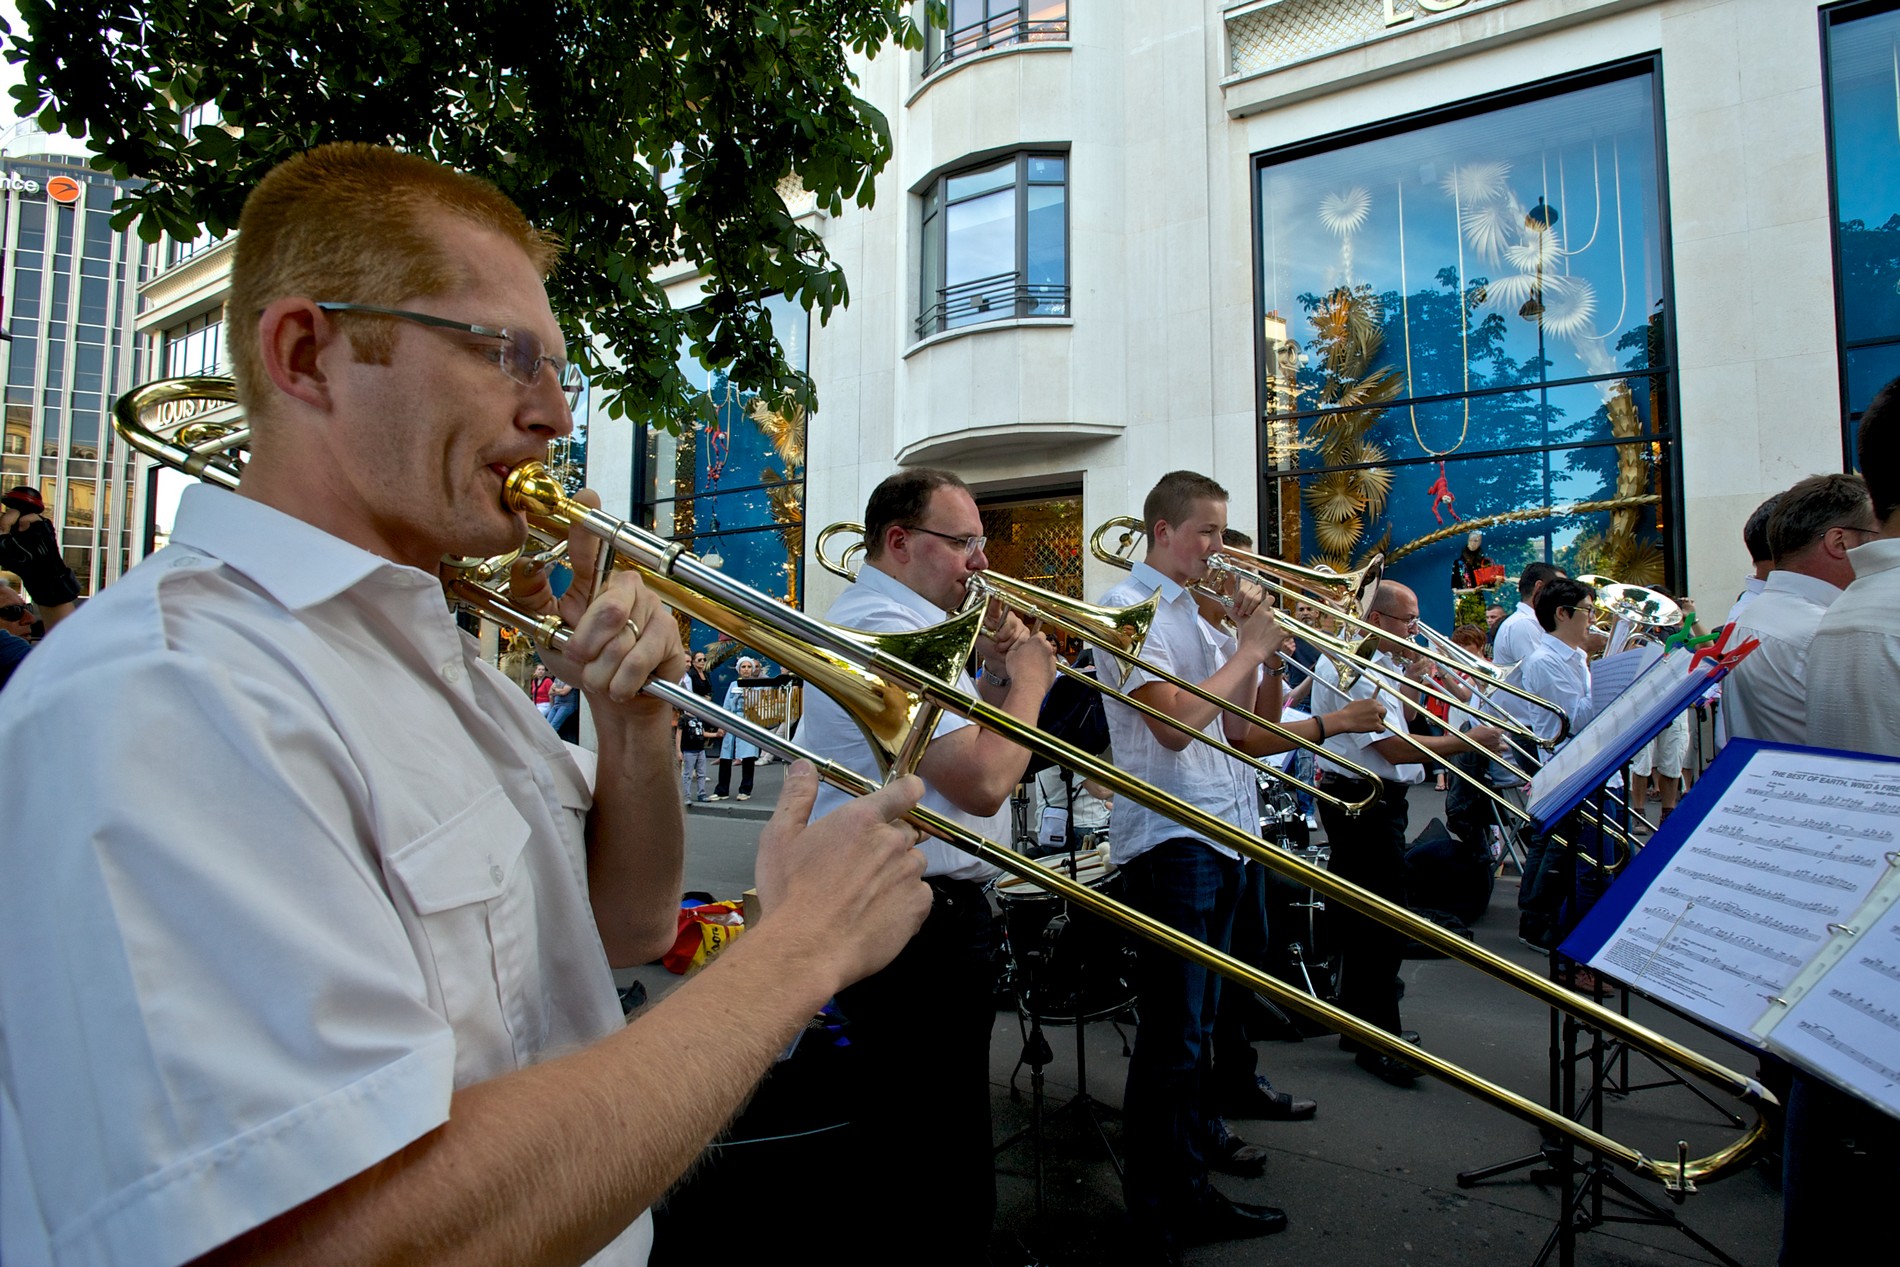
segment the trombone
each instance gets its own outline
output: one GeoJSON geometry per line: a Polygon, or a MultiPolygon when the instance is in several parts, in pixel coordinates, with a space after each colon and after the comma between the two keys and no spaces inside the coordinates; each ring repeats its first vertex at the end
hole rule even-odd
{"type": "MultiPolygon", "coordinates": [[[[1363,643],[1354,648],[1283,611],[1288,597],[1297,599],[1301,590],[1327,589],[1338,593],[1348,610],[1335,610],[1337,617],[1372,636],[1383,633],[1367,621],[1382,571],[1382,561],[1377,555],[1358,570],[1342,574],[1326,569],[1301,567],[1236,547],[1224,546],[1207,561],[1211,572],[1262,586],[1282,599],[1283,610],[1278,618],[1282,626],[1330,654],[1347,659],[1360,672],[1372,672],[1388,678],[1402,676],[1372,663],[1363,643]]],[[[1137,537],[1146,533],[1142,522],[1127,516],[1108,520],[1092,534],[1091,549],[1098,560],[1126,568],[1137,537]],[[1104,538],[1119,529],[1119,550],[1108,550],[1104,538]]],[[[1567,738],[1569,723],[1562,710],[1541,698],[1497,678],[1492,684],[1561,719],[1557,738],[1546,741],[1512,718],[1499,726],[1520,740],[1547,749],[1567,738]]],[[[1422,684],[1411,683],[1425,694],[1452,707],[1463,707],[1463,702],[1422,684]]],[[[1460,667],[1449,656],[1435,648],[1423,651],[1428,658],[1447,667],[1460,667]]],[[[1218,600],[1224,596],[1211,586],[1205,591],[1218,600]]]]}
{"type": "MultiPolygon", "coordinates": [[[[969,576],[966,609],[986,609],[991,600],[1096,645],[1126,667],[1131,665],[1316,755],[1323,747],[1170,671],[1141,660],[1138,655],[1159,603],[1159,594],[1119,609],[1085,603],[1000,573],[985,571],[969,576]]],[[[1357,801],[1349,801],[1299,779],[1290,772],[1250,754],[1056,658],[1057,671],[1198,742],[1337,807],[1350,816],[1357,816],[1376,799],[1376,791],[1357,801]]],[[[821,530],[814,545],[817,562],[830,572],[852,582],[857,578],[851,559],[863,551],[863,525],[842,520],[821,530]],[[857,538],[833,557],[827,551],[834,539],[853,533],[857,538]]],[[[1364,770],[1348,760],[1347,766],[1364,770]]]]}
{"type": "MultiPolygon", "coordinates": [[[[1777,1103],[1759,1083],[1283,851],[1266,846],[1256,837],[952,687],[949,679],[970,654],[981,613],[976,608],[912,635],[875,635],[831,626],[718,573],[677,544],[573,501],[538,462],[511,471],[502,494],[506,504],[550,536],[578,526],[612,548],[606,566],[633,567],[668,604],[764,651],[831,694],[850,713],[888,768],[907,771],[921,755],[940,709],[957,713],[1251,858],[1327,897],[1418,940],[1760,1108],[1777,1103]]],[[[1681,1142],[1673,1158],[1653,1157],[1408,1043],[1040,865],[920,809],[911,819],[926,830],[1141,936],[1382,1052],[1431,1072],[1472,1095],[1663,1186],[1677,1202],[1706,1182],[1745,1166],[1767,1133],[1761,1116],[1743,1137],[1695,1161],[1681,1142]]],[[[195,379],[186,385],[174,380],[135,389],[122,397],[115,411],[120,432],[135,449],[229,488],[238,482],[233,460],[159,438],[144,426],[141,415],[158,401],[192,396],[231,400],[229,380],[195,379]]],[[[779,753],[807,756],[786,740],[668,683],[650,681],[643,689],[779,753]]],[[[451,595],[552,645],[564,636],[552,618],[527,613],[457,577],[448,582],[451,595]]],[[[847,790],[869,790],[869,781],[826,762],[820,774],[847,790]]]]}
{"type": "MultiPolygon", "coordinates": [[[[1343,574],[1288,564],[1226,546],[1208,561],[1213,572],[1240,581],[1262,585],[1284,597],[1298,592],[1266,572],[1267,565],[1298,580],[1302,587],[1336,589],[1359,613],[1333,612],[1340,619],[1367,631],[1367,637],[1353,646],[1281,611],[1275,614],[1281,625],[1310,642],[1332,661],[1338,676],[1338,693],[1345,696],[1358,676],[1370,674],[1382,681],[1381,691],[1409,687],[1539,748],[1552,749],[1568,735],[1569,717],[1553,703],[1507,682],[1491,665],[1486,681],[1554,715],[1560,722],[1556,736],[1548,740],[1504,712],[1477,687],[1473,693],[1484,702],[1479,707],[1416,681],[1374,660],[1376,642],[1391,637],[1365,619],[1375,597],[1381,562],[1376,557],[1355,572],[1343,574]],[[1233,562],[1234,554],[1261,563],[1260,569],[1233,562]]],[[[1120,516],[1099,526],[1091,536],[1091,550],[1099,560],[1129,570],[1133,543],[1146,531],[1140,520],[1120,516]],[[1108,549],[1104,539],[1119,529],[1119,550],[1108,549]]],[[[1447,761],[1444,768],[1520,822],[1537,826],[1526,810],[1494,788],[1488,779],[1447,761]]],[[[1533,776],[1455,728],[1447,727],[1445,733],[1526,784],[1533,776]]],[[[1632,855],[1635,841],[1623,827],[1580,807],[1579,817],[1624,845],[1618,867],[1632,855]]],[[[1432,762],[1438,759],[1416,736],[1386,718],[1386,732],[1432,762]]],[[[1457,671],[1462,665],[1449,652],[1413,648],[1429,660],[1457,671]]],[[[1225,604],[1227,594],[1203,580],[1195,588],[1225,604]]],[[[1329,750],[1324,755],[1332,764],[1351,766],[1329,750]]],[[[1560,837],[1552,837],[1561,846],[1575,848],[1560,837]]],[[[1355,771],[1360,779],[1372,776],[1355,771]]]]}

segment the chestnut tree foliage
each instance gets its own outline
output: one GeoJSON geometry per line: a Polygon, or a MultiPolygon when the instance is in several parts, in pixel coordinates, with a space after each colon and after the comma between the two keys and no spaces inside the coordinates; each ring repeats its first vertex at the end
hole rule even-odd
{"type": "Polygon", "coordinates": [[[114,225],[136,222],[145,239],[228,233],[250,188],[279,160],[325,141],[356,140],[396,145],[492,180],[567,247],[549,290],[576,357],[609,398],[609,412],[679,429],[709,409],[675,365],[682,340],[706,365],[729,366],[732,379],[814,405],[810,382],[787,366],[773,339],[764,298],[783,292],[823,318],[847,299],[846,280],[815,234],[790,216],[777,186],[794,174],[828,214],[872,202],[874,178],[892,155],[886,118],[857,94],[848,54],[922,43],[906,0],[167,0],[19,0],[25,29],[6,38],[6,57],[22,66],[26,83],[15,91],[21,112],[88,141],[97,169],[147,182],[119,202],[114,225]],[[652,273],[684,258],[704,271],[704,303],[675,311],[652,273]],[[226,125],[181,129],[181,108],[214,102],[226,125]]]}

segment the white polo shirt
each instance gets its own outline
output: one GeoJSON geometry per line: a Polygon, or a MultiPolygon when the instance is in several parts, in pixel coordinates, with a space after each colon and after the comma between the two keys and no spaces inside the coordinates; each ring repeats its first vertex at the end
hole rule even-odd
{"type": "MultiPolygon", "coordinates": [[[[0,1254],[5,1263],[179,1264],[332,1188],[448,1121],[451,1092],[611,1035],[624,1024],[586,893],[583,823],[592,800],[583,771],[517,686],[481,661],[478,644],[455,627],[436,577],[385,561],[255,501],[200,485],[185,491],[171,545],[113,584],[39,648],[0,699],[0,755],[13,811],[0,841],[0,1254]]],[[[652,1229],[644,1214],[599,1261],[643,1263],[652,1229]]]]}
{"type": "MultiPolygon", "coordinates": [[[[1531,646],[1511,683],[1561,708],[1568,718],[1571,735],[1581,730],[1594,718],[1588,655],[1584,649],[1569,646],[1553,633],[1539,629],[1538,641],[1531,646]]],[[[1554,740],[1563,728],[1556,714],[1502,691],[1493,696],[1504,711],[1529,728],[1542,740],[1554,740]]]]}
{"type": "MultiPolygon", "coordinates": [[[[903,632],[921,629],[948,619],[950,614],[868,562],[824,615],[830,623],[868,632],[903,632]]],[[[804,748],[875,780],[884,778],[861,731],[837,703],[820,691],[808,691],[796,741],[804,748]]],[[[998,868],[933,837],[927,837],[919,847],[927,859],[926,876],[983,881],[998,873],[998,868]]],[[[1010,814],[1007,804],[990,816],[978,816],[959,810],[928,784],[921,803],[1006,848],[1010,845],[1010,814]]],[[[812,816],[814,820],[846,804],[848,794],[824,784],[820,789],[812,816]]],[[[938,739],[972,723],[945,712],[933,734],[938,739]]],[[[976,695],[975,682],[963,671],[954,685],[967,694],[976,695]]]]}

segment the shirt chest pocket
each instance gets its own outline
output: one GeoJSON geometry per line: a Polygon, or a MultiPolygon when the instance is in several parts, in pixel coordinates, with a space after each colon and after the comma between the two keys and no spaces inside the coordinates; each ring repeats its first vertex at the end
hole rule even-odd
{"type": "Polygon", "coordinates": [[[525,1064],[545,1038],[546,1018],[541,992],[534,988],[534,887],[525,852],[530,826],[500,788],[492,788],[463,809],[389,855],[388,866],[409,906],[403,915],[433,997],[456,1033],[458,1086],[525,1064]]]}

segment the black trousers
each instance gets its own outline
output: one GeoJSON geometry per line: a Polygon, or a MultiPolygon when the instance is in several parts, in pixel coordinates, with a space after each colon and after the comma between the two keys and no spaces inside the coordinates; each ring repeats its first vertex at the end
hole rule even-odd
{"type": "MultiPolygon", "coordinates": [[[[1212,1077],[1216,1093],[1244,1093],[1254,1086],[1258,1067],[1258,1053],[1247,1033],[1246,1018],[1258,1007],[1251,992],[1223,979],[1219,984],[1219,998],[1212,1036],[1212,1077]]],[[[1229,953],[1251,966],[1265,970],[1270,966],[1266,902],[1267,870],[1261,863],[1244,864],[1231,929],[1229,953]]]]}
{"type": "Polygon", "coordinates": [[[989,1039],[995,1016],[989,903],[979,883],[930,879],[936,897],[926,924],[888,967],[839,993],[838,1002],[847,1019],[855,1071],[847,1098],[858,1169],[837,1181],[838,1209],[823,1221],[830,1244],[825,1257],[838,1263],[898,1261],[966,1266],[985,1263],[996,1203],[989,1101],[989,1039]]]}
{"type": "MultiPolygon", "coordinates": [[[[1382,780],[1378,799],[1356,818],[1324,800],[1318,810],[1331,847],[1330,873],[1403,906],[1406,902],[1404,861],[1408,825],[1407,786],[1382,780]]],[[[1364,1021],[1394,1034],[1401,1031],[1398,980],[1405,942],[1403,934],[1337,905],[1331,912],[1339,949],[1339,1006],[1364,1021]]],[[[1369,786],[1364,782],[1327,775],[1325,791],[1351,801],[1363,798],[1369,786]]]]}
{"type": "MultiPolygon", "coordinates": [[[[714,793],[718,796],[730,795],[731,788],[732,758],[721,758],[718,763],[718,778],[714,793]]],[[[741,780],[739,792],[749,795],[753,791],[756,757],[741,758],[741,780]]]]}

